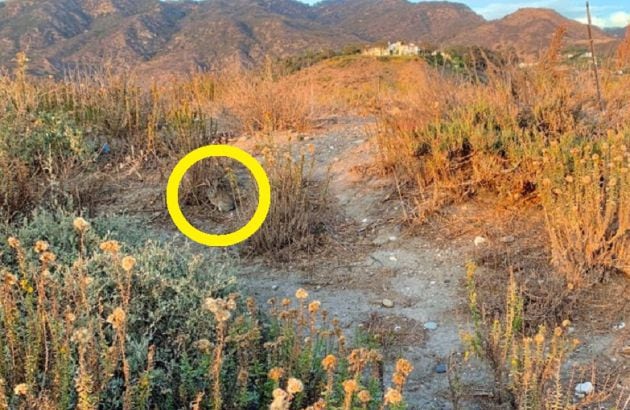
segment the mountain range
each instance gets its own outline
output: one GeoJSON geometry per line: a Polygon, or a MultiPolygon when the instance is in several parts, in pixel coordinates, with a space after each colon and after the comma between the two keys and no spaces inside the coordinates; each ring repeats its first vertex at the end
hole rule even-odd
{"type": "MultiPolygon", "coordinates": [[[[125,64],[149,71],[186,71],[194,69],[214,69],[233,62],[239,64],[256,64],[267,56],[286,57],[312,51],[339,49],[349,45],[365,45],[388,41],[405,41],[431,44],[437,46],[462,45],[476,45],[488,48],[512,48],[525,57],[538,55],[545,48],[557,27],[566,26],[566,46],[587,47],[587,27],[548,9],[522,9],[501,19],[488,21],[463,4],[447,2],[429,2],[411,3],[406,0],[325,0],[312,7],[294,0],[214,0],[192,1],[128,0],[8,0],[0,3],[0,66],[11,67],[17,51],[25,51],[29,57],[31,70],[37,73],[56,73],[75,65],[101,63],[105,58],[117,65],[125,64]]],[[[618,39],[615,33],[593,28],[596,45],[604,47],[613,45],[618,39]]]]}

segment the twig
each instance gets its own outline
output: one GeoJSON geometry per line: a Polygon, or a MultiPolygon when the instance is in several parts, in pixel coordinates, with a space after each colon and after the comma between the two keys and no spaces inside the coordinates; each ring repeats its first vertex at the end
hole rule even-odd
{"type": "Polygon", "coordinates": [[[589,2],[588,0],[586,2],[586,7],[588,24],[587,24],[589,39],[592,62],[595,80],[596,85],[598,102],[600,111],[604,112],[604,106],[602,98],[600,84],[598,68],[597,61],[595,54],[594,43],[592,32],[592,21],[589,2]]]}

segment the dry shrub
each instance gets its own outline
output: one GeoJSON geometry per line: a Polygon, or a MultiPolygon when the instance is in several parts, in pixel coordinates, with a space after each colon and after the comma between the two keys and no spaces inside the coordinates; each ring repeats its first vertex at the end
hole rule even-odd
{"type": "Polygon", "coordinates": [[[604,274],[617,270],[630,275],[630,154],[628,150],[630,135],[611,132],[607,138],[592,142],[588,141],[571,148],[571,142],[552,142],[543,157],[540,194],[544,208],[554,262],[567,277],[568,281],[574,286],[600,281],[604,274]]]}
{"type": "Polygon", "coordinates": [[[313,116],[313,109],[311,90],[307,83],[291,81],[274,73],[272,65],[268,64],[262,72],[246,71],[239,69],[228,70],[220,79],[217,92],[220,100],[228,110],[238,121],[238,126],[243,130],[251,133],[260,132],[269,133],[273,131],[285,130],[304,131],[310,127],[313,116]]]}
{"type": "Polygon", "coordinates": [[[296,159],[289,148],[283,149],[276,147],[264,149],[264,166],[269,176],[272,191],[269,215],[262,227],[249,241],[249,251],[255,254],[267,254],[278,260],[286,260],[295,255],[296,251],[314,252],[325,238],[326,231],[331,224],[332,213],[329,202],[327,174],[323,180],[317,180],[313,147],[309,146],[309,152],[299,152],[296,159]]]}
{"type": "Polygon", "coordinates": [[[71,227],[54,225],[54,230],[61,231],[60,246],[42,241],[26,244],[14,237],[0,247],[4,251],[0,256],[0,341],[5,348],[0,351],[0,404],[5,408],[53,410],[60,408],[95,409],[187,408],[193,401],[197,408],[211,409],[292,408],[354,408],[358,406],[404,408],[403,388],[414,366],[405,360],[397,360],[393,385],[384,391],[382,354],[376,348],[350,343],[337,319],[331,317],[319,301],[310,299],[306,290],[300,288],[292,299],[270,300],[268,312],[260,312],[254,299],[229,292],[231,282],[225,261],[190,254],[183,249],[149,242],[132,247],[113,240],[102,240],[92,232],[97,229],[81,218],[76,218],[71,227]]]}
{"type": "Polygon", "coordinates": [[[18,159],[9,157],[4,152],[0,151],[0,221],[6,221],[13,218],[15,212],[22,210],[29,204],[33,203],[36,191],[31,184],[30,173],[28,166],[18,159]]]}
{"type": "Polygon", "coordinates": [[[625,36],[619,45],[616,52],[616,62],[617,68],[621,70],[626,69],[630,67],[630,25],[626,30],[625,36]]]}
{"type": "Polygon", "coordinates": [[[466,359],[473,355],[486,360],[490,365],[494,375],[493,396],[499,403],[517,409],[572,409],[604,402],[609,399],[614,388],[614,382],[605,381],[599,385],[593,379],[593,384],[597,386],[595,392],[582,398],[575,398],[573,380],[565,381],[563,373],[570,354],[575,347],[579,345],[579,340],[568,338],[569,321],[565,320],[551,331],[543,324],[529,334],[524,328],[523,313],[523,295],[512,274],[505,292],[504,307],[501,314],[493,316],[488,315],[483,301],[478,298],[475,275],[476,267],[470,262],[467,267],[467,278],[468,300],[474,327],[474,331],[463,333],[462,338],[467,348],[466,359]]]}

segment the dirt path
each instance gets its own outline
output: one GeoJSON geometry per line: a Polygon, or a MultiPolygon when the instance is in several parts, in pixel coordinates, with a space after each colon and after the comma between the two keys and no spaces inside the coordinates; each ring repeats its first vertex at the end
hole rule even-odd
{"type": "Polygon", "coordinates": [[[241,277],[248,290],[263,302],[273,296],[280,297],[291,296],[297,288],[304,287],[349,329],[358,326],[374,326],[387,335],[386,352],[389,368],[396,357],[406,357],[415,367],[407,388],[407,396],[413,409],[439,409],[450,408],[448,396],[448,379],[443,370],[450,354],[460,350],[460,331],[466,327],[467,321],[460,286],[465,260],[456,250],[438,248],[423,238],[408,236],[401,232],[399,223],[402,211],[390,181],[358,171],[374,163],[374,148],[368,138],[367,130],[374,125],[369,119],[345,118],[321,131],[308,136],[299,144],[313,144],[321,178],[330,167],[330,188],[344,220],[344,232],[339,234],[338,243],[330,257],[312,261],[304,267],[273,269],[259,265],[249,266],[243,270],[241,277]]]}

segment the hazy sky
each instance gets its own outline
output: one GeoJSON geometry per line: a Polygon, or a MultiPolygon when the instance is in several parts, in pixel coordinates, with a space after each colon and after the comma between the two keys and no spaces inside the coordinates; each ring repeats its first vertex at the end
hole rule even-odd
{"type": "MultiPolygon", "coordinates": [[[[527,7],[543,7],[552,8],[571,18],[579,20],[585,20],[585,2],[581,0],[514,0],[510,1],[506,0],[458,0],[468,5],[478,13],[489,19],[499,18],[520,8],[527,7]]],[[[625,26],[630,24],[630,0],[591,0],[591,7],[594,23],[600,26],[625,26]]],[[[318,2],[314,0],[300,0],[306,3],[312,4],[318,2]]]]}

